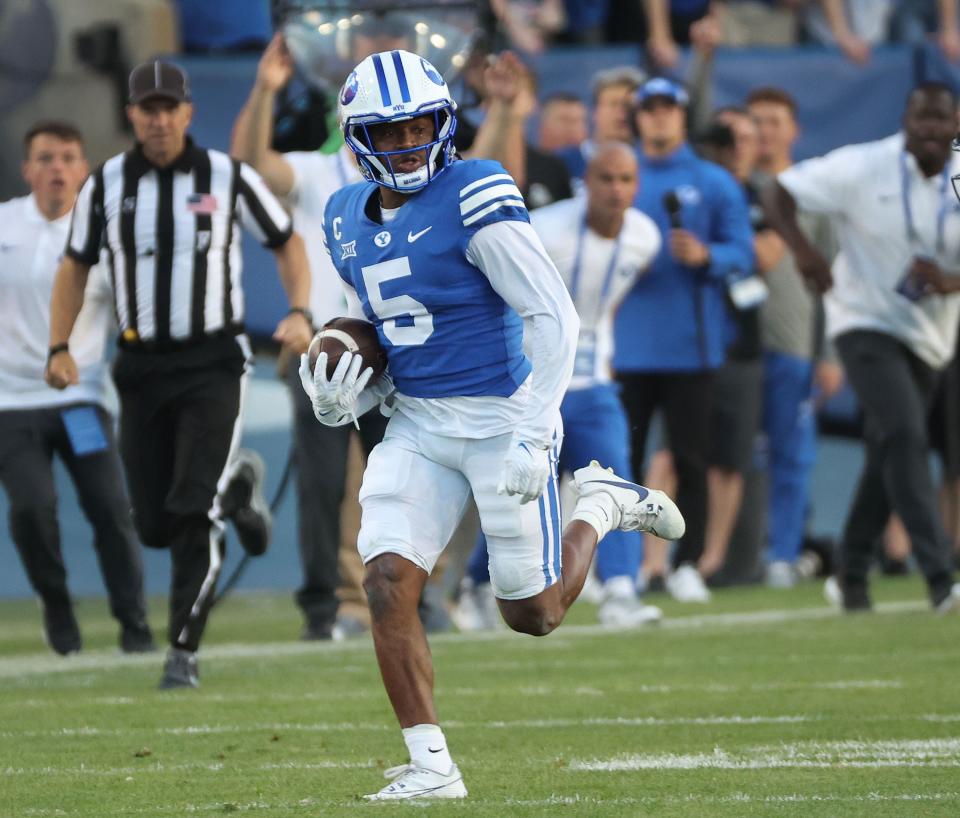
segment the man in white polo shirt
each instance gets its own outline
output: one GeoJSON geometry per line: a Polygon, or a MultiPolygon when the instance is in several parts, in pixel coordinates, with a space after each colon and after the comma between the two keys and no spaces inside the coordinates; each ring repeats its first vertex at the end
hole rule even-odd
{"type": "Polygon", "coordinates": [[[954,356],[960,303],[960,216],[949,179],[960,170],[960,161],[951,155],[951,142],[957,130],[957,100],[951,88],[938,82],[917,86],[908,97],[900,133],[876,142],[847,146],[788,168],[766,192],[765,203],[769,222],[782,234],[806,280],[825,295],[828,336],[833,340],[865,416],[866,462],[843,533],[836,581],[845,610],[870,610],[867,581],[874,545],[892,511],[898,513],[909,532],[916,557],[928,583],[931,604],[941,613],[960,608],[960,585],[954,585],[946,536],[940,522],[928,459],[927,414],[940,373],[954,356]],[[831,268],[797,225],[796,208],[831,215],[841,248],[831,268]]]}
{"type": "MultiPolygon", "coordinates": [[[[235,124],[230,153],[258,170],[271,191],[289,207],[297,233],[303,235],[313,284],[310,295],[311,319],[316,327],[347,312],[342,286],[325,247],[322,234],[324,208],[331,193],[361,179],[353,154],[345,145],[338,127],[321,150],[280,153],[271,148],[276,96],[293,76],[295,66],[280,34],[276,34],[260,59],[255,84],[235,124]]],[[[339,602],[336,592],[339,584],[340,509],[344,496],[352,426],[327,427],[316,422],[311,404],[300,383],[296,362],[286,368],[294,410],[293,431],[298,503],[298,531],[303,584],[294,597],[304,616],[303,640],[330,640],[340,628],[348,628],[355,622],[337,617],[339,602]]],[[[359,419],[359,436],[366,454],[382,439],[388,420],[378,412],[370,412],[359,419]]]]}
{"type": "Polygon", "coordinates": [[[81,650],[82,641],[68,589],[61,548],[52,462],[54,453],[62,460],[73,480],[81,506],[95,533],[94,543],[110,600],[111,612],[121,625],[120,646],[126,652],[141,652],[155,649],[146,619],[141,560],[113,432],[113,422],[104,407],[108,386],[104,353],[107,334],[112,326],[112,299],[105,269],[92,269],[83,306],[70,345],[79,369],[79,382],[59,392],[44,383],[44,369],[48,354],[50,302],[54,276],[65,247],[75,199],[88,171],[80,133],[68,123],[48,122],[31,127],[24,140],[23,174],[32,194],[0,204],[0,480],[10,501],[10,531],[29,579],[42,604],[45,637],[53,650],[64,655],[81,650]]]}

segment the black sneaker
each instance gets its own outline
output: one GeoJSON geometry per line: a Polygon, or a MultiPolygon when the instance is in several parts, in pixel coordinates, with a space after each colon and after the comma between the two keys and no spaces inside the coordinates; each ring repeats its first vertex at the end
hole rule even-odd
{"type": "Polygon", "coordinates": [[[841,580],[841,586],[843,601],[843,610],[848,613],[867,612],[872,611],[872,601],[869,595],[866,583],[861,581],[853,581],[849,578],[845,578],[841,580]]]}
{"type": "Polygon", "coordinates": [[[161,690],[173,689],[186,687],[193,688],[199,687],[199,679],[197,658],[195,653],[187,650],[171,647],[168,652],[160,682],[158,686],[161,690]]]}
{"type": "Polygon", "coordinates": [[[146,622],[133,625],[123,625],[120,633],[119,640],[121,651],[127,654],[148,653],[155,652],[157,648],[151,630],[146,622]]]}
{"type": "Polygon", "coordinates": [[[67,605],[43,605],[43,629],[45,641],[50,648],[58,654],[64,656],[74,653],[78,653],[82,647],[82,640],[77,622],[71,606],[67,605]]]}
{"type": "Polygon", "coordinates": [[[259,556],[266,552],[269,543],[272,525],[272,515],[262,491],[265,475],[265,466],[261,457],[253,450],[240,448],[230,468],[230,478],[221,500],[221,506],[225,517],[233,521],[240,543],[249,556],[259,556]]]}
{"type": "Polygon", "coordinates": [[[932,595],[932,606],[935,612],[941,615],[952,614],[960,611],[960,583],[957,583],[944,590],[932,595]]]}
{"type": "Polygon", "coordinates": [[[333,638],[333,625],[326,622],[314,622],[306,621],[300,635],[301,641],[331,641],[333,638]]]}

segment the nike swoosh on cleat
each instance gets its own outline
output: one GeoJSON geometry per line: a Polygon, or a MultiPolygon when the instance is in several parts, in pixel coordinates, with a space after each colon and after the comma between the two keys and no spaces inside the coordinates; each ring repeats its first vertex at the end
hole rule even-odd
{"type": "Polygon", "coordinates": [[[433,753],[437,753],[442,752],[443,748],[434,749],[428,747],[428,752],[433,753]]]}
{"type": "Polygon", "coordinates": [[[421,237],[432,229],[432,225],[416,233],[409,231],[407,238],[409,243],[412,243],[416,241],[421,237]]]}
{"type": "Polygon", "coordinates": [[[637,492],[640,500],[644,500],[650,491],[646,488],[637,484],[625,481],[597,480],[589,480],[584,485],[597,483],[610,485],[620,488],[628,488],[637,492]]]}

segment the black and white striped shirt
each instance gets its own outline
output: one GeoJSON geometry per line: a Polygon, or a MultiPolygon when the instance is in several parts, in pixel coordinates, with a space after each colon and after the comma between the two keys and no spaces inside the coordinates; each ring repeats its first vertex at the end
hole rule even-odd
{"type": "Polygon", "coordinates": [[[149,163],[139,147],[109,159],[88,178],[77,199],[66,254],[88,266],[98,261],[102,247],[107,251],[121,340],[132,343],[195,340],[222,330],[239,330],[243,323],[244,301],[241,283],[241,224],[269,249],[283,245],[293,232],[290,218],[253,169],[219,151],[202,149],[188,139],[184,152],[171,167],[158,168],[149,163]]]}

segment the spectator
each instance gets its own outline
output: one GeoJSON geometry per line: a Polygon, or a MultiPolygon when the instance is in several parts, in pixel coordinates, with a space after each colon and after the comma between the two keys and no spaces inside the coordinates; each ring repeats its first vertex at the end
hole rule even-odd
{"type": "Polygon", "coordinates": [[[557,41],[589,45],[601,45],[605,39],[605,31],[609,9],[609,0],[565,0],[566,25],[564,30],[558,34],[557,41]]]}
{"type": "MultiPolygon", "coordinates": [[[[815,455],[816,422],[814,400],[827,401],[842,386],[843,376],[838,363],[824,356],[820,298],[806,287],[793,257],[777,233],[768,230],[756,238],[757,259],[767,268],[765,278],[770,294],[760,310],[764,368],[763,391],[764,395],[763,424],[766,435],[769,479],[767,568],[766,582],[773,587],[790,587],[796,582],[796,561],[800,555],[809,500],[809,481],[815,455]]],[[[754,181],[761,189],[792,165],[792,150],[799,136],[795,100],[781,88],[761,87],[748,94],[747,107],[757,124],[759,137],[758,170],[754,181]]],[[[829,221],[825,215],[804,212],[798,215],[801,226],[811,243],[829,258],[833,255],[833,240],[829,221]]]]}
{"type": "Polygon", "coordinates": [[[586,105],[576,94],[565,92],[557,92],[546,97],[540,106],[537,148],[550,154],[564,149],[579,147],[588,137],[588,113],[586,105]]]}
{"type": "Polygon", "coordinates": [[[616,318],[614,368],[623,387],[622,397],[631,422],[634,474],[641,474],[651,416],[656,409],[662,409],[678,480],[678,492],[688,526],[673,556],[674,571],[667,581],[669,591],[682,601],[707,601],[709,594],[695,566],[703,551],[707,508],[706,459],[710,441],[711,395],[714,373],[724,362],[725,334],[725,282],[730,274],[753,267],[752,237],[745,197],[734,179],[717,165],[698,158],[686,142],[686,92],[674,82],[660,78],[644,83],[638,94],[637,122],[641,137],[640,174],[643,181],[634,206],[652,218],[666,238],[647,275],[641,278],[626,297],[616,318]]]}
{"type": "Polygon", "coordinates": [[[887,40],[889,24],[896,0],[820,0],[820,5],[811,5],[807,7],[804,18],[804,27],[808,38],[825,45],[836,45],[852,62],[863,65],[869,61],[872,48],[887,40]]]}
{"type": "Polygon", "coordinates": [[[891,28],[894,41],[915,44],[922,44],[931,38],[935,40],[946,58],[952,62],[960,61],[960,19],[957,0],[900,0],[896,3],[891,28]]]}
{"type": "MultiPolygon", "coordinates": [[[[572,379],[560,407],[565,437],[559,460],[559,471],[571,474],[595,458],[610,465],[616,473],[631,480],[628,421],[610,374],[613,317],[620,300],[658,252],[661,241],[659,231],[649,218],[630,206],[638,188],[637,162],[632,148],[619,141],[599,144],[586,172],[586,196],[557,203],[533,213],[531,222],[562,277],[582,321],[572,379]]],[[[611,532],[597,547],[596,570],[603,587],[598,617],[602,625],[637,626],[660,620],[661,609],[643,604],[637,593],[636,580],[640,566],[641,538],[637,532],[611,532]]],[[[490,585],[486,542],[482,535],[470,562],[455,620],[462,630],[490,629],[499,623],[490,585]]]]}
{"type": "Polygon", "coordinates": [[[563,29],[565,20],[563,0],[490,0],[490,5],[511,47],[522,52],[530,54],[539,54],[549,44],[555,34],[563,29]]]}
{"type": "Polygon", "coordinates": [[[88,172],[81,135],[70,123],[47,122],[34,125],[25,135],[22,174],[32,193],[0,205],[0,317],[0,480],[10,501],[10,532],[30,582],[41,601],[45,639],[54,652],[64,655],[81,650],[82,640],[69,592],[61,547],[52,462],[55,453],[69,471],[85,516],[94,529],[94,545],[110,601],[111,612],[120,624],[120,647],[125,653],[155,650],[146,617],[141,560],[113,432],[113,420],[105,408],[109,385],[104,355],[106,339],[112,320],[106,268],[94,265],[86,291],[86,306],[78,318],[71,345],[78,367],[77,380],[60,393],[52,390],[42,381],[50,323],[49,305],[58,259],[66,242],[76,196],[88,172]]]}
{"type": "MultiPolygon", "coordinates": [[[[270,148],[276,96],[291,80],[295,66],[280,34],[276,34],[260,60],[253,89],[235,124],[231,152],[259,172],[272,192],[290,206],[295,230],[304,238],[311,275],[310,312],[315,328],[346,312],[345,300],[329,256],[324,247],[321,228],[325,204],[332,192],[361,178],[352,153],[341,140],[320,150],[279,153],[270,148]]],[[[294,404],[293,447],[297,488],[298,541],[303,583],[294,596],[304,618],[302,640],[331,640],[337,627],[341,504],[344,499],[348,452],[353,426],[330,428],[316,423],[309,400],[300,385],[297,367],[285,356],[285,374],[294,404]]],[[[367,455],[382,438],[387,420],[379,413],[368,413],[360,423],[359,436],[367,455]]],[[[338,630],[355,631],[355,623],[346,622],[338,630]]]]}
{"type": "Polygon", "coordinates": [[[582,180],[588,162],[592,155],[595,144],[611,141],[634,142],[634,134],[630,119],[632,102],[637,90],[647,77],[637,68],[622,66],[599,72],[592,79],[592,133],[589,139],[585,139],[577,146],[558,151],[558,155],[565,163],[574,181],[582,180]]]}
{"type": "Polygon", "coordinates": [[[640,3],[635,0],[612,0],[610,14],[608,18],[608,42],[643,42],[651,68],[656,72],[675,68],[680,57],[679,46],[696,45],[699,39],[715,35],[707,29],[716,29],[716,39],[720,38],[717,5],[711,0],[644,0],[640,3]]]}
{"type": "Polygon", "coordinates": [[[808,0],[728,0],[723,5],[719,20],[722,32],[721,41],[725,46],[743,47],[748,46],[792,46],[797,42],[799,24],[798,11],[808,0]]]}
{"type": "Polygon", "coordinates": [[[741,507],[746,473],[752,463],[760,420],[762,400],[762,368],[760,346],[759,308],[767,293],[761,277],[769,270],[769,259],[764,253],[768,230],[760,218],[757,193],[752,178],[757,159],[757,127],[749,114],[741,108],[724,108],[715,115],[717,142],[712,159],[730,172],[742,187],[750,207],[751,228],[754,232],[755,267],[733,272],[726,280],[728,314],[731,340],[726,351],[726,361],[716,372],[713,390],[712,430],[708,461],[708,510],[704,550],[697,567],[701,576],[708,579],[723,568],[729,544],[741,507]]]}
{"type": "Polygon", "coordinates": [[[843,533],[838,574],[826,587],[848,612],[871,609],[867,576],[876,542],[892,510],[902,518],[928,586],[931,605],[941,613],[960,607],[960,586],[954,586],[950,553],[938,514],[928,456],[929,448],[926,417],[939,374],[955,354],[960,310],[960,278],[954,264],[960,250],[960,216],[949,190],[951,174],[960,173],[960,162],[951,156],[950,146],[957,129],[957,98],[947,85],[925,82],[910,92],[903,117],[903,132],[879,141],[848,146],[785,170],[764,194],[768,218],[793,252],[800,270],[820,291],[826,291],[827,326],[865,416],[866,463],[843,533]],[[797,208],[830,214],[842,247],[831,268],[801,230],[796,217],[797,208]]]}
{"type": "Polygon", "coordinates": [[[532,209],[572,196],[570,177],[562,160],[529,144],[526,138],[526,122],[534,113],[536,106],[535,80],[531,71],[511,52],[503,52],[488,65],[483,75],[482,94],[483,123],[476,129],[464,118],[460,119],[456,137],[469,147],[463,149],[463,154],[471,158],[486,158],[498,160],[512,176],[523,195],[528,208],[532,209]]]}

